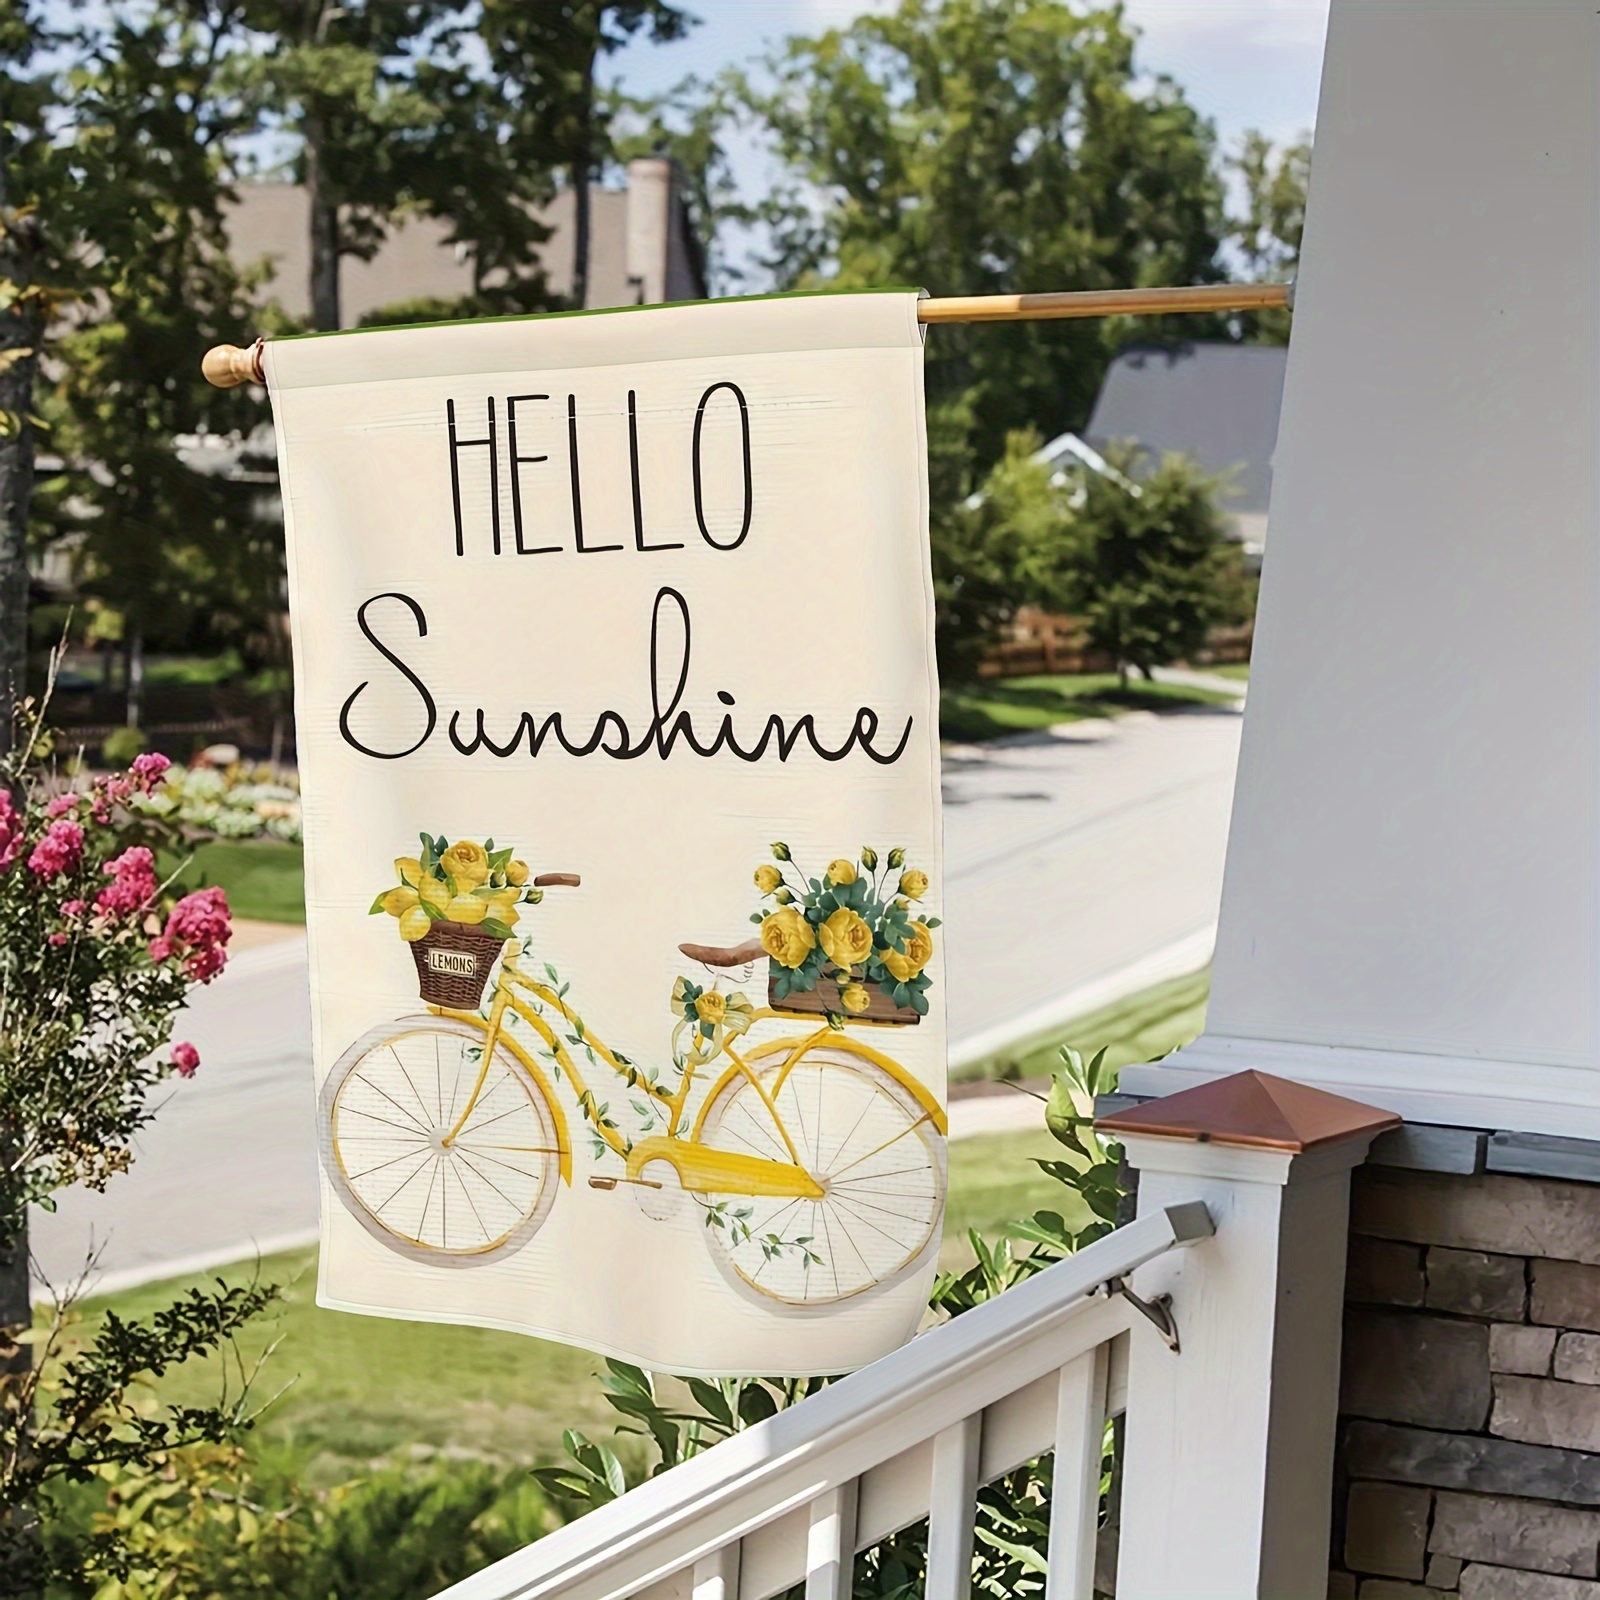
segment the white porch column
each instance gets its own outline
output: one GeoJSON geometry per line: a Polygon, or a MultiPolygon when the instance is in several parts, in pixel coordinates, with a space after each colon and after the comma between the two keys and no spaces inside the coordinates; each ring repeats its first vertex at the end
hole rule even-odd
{"type": "Polygon", "coordinates": [[[1307,222],[1277,449],[1261,603],[1205,1037],[1166,1063],[1125,1071],[1124,1091],[1155,1095],[1244,1067],[1259,1067],[1397,1109],[1409,1120],[1600,1138],[1600,194],[1600,16],[1593,0],[1332,0],[1307,222]]]}
{"type": "Polygon", "coordinates": [[[1340,1369],[1340,1343],[1350,1168],[1361,1161],[1374,1135],[1398,1121],[1388,1113],[1257,1073],[1244,1073],[1104,1120],[1099,1129],[1122,1140],[1139,1178],[1139,1215],[1181,1200],[1203,1199],[1216,1226],[1214,1237],[1141,1270],[1133,1289],[1148,1302],[1169,1294],[1180,1350],[1172,1352],[1154,1326],[1136,1325],[1131,1341],[1117,1600],[1323,1600],[1328,1588],[1330,1492],[1340,1369]]]}

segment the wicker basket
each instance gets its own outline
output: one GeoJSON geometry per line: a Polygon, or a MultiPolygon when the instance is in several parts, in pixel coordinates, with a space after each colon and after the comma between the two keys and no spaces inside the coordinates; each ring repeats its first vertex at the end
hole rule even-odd
{"type": "Polygon", "coordinates": [[[874,979],[859,980],[868,991],[870,1002],[867,1009],[860,1013],[847,1012],[841,1002],[838,984],[831,978],[823,978],[810,990],[790,993],[781,999],[772,994],[774,979],[769,969],[769,1004],[772,1009],[796,1014],[845,1016],[854,1020],[901,1025],[916,1025],[922,1016],[912,1006],[898,1006],[874,979]]]}
{"type": "Polygon", "coordinates": [[[418,973],[420,996],[425,1003],[458,1010],[472,1010],[479,1005],[492,967],[505,941],[473,925],[434,921],[426,935],[410,945],[418,973]]]}

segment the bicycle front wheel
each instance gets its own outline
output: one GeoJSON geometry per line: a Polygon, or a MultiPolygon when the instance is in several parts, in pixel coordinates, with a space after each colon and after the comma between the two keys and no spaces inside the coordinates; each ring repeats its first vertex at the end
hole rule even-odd
{"type": "Polygon", "coordinates": [[[382,1024],[349,1048],[330,1074],[321,1097],[325,1168],[345,1205],[373,1236],[398,1253],[433,1265],[484,1265],[521,1248],[544,1221],[556,1194],[560,1156],[555,1120],[544,1094],[501,1040],[484,1070],[485,1031],[457,1019],[422,1016],[382,1024]],[[481,1071],[485,1080],[469,1117],[452,1139],[451,1132],[470,1100],[481,1071]]]}
{"type": "MultiPolygon", "coordinates": [[[[811,1048],[786,1072],[778,1061],[756,1071],[804,1167],[825,1191],[821,1199],[717,1197],[706,1220],[711,1252],[738,1285],[764,1298],[800,1307],[830,1304],[886,1286],[922,1263],[936,1248],[946,1186],[945,1142],[922,1105],[881,1066],[835,1045],[811,1048]]],[[[707,1108],[700,1135],[708,1146],[785,1162],[791,1158],[766,1103],[748,1078],[730,1078],[707,1108]]]]}

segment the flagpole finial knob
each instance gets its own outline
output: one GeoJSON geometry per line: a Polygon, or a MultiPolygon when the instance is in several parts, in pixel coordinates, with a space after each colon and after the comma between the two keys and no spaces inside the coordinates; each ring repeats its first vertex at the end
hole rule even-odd
{"type": "Polygon", "coordinates": [[[246,349],[226,344],[213,347],[202,358],[201,369],[206,380],[215,387],[226,389],[238,387],[248,383],[263,384],[265,380],[261,364],[262,340],[258,340],[246,349]]]}

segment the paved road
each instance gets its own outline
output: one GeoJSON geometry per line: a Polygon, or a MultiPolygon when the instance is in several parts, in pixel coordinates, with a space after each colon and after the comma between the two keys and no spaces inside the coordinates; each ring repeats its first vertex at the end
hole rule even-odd
{"type": "MultiPolygon", "coordinates": [[[[944,767],[950,1027],[953,1059],[972,1059],[1003,1038],[1081,1013],[1137,984],[1201,965],[1215,919],[1241,718],[1231,710],[1081,723],[997,745],[948,750],[944,767]]],[[[57,1213],[34,1219],[34,1249],[47,1278],[58,1284],[82,1270],[91,1248],[99,1248],[97,1279],[107,1288],[287,1247],[314,1237],[317,1198],[304,938],[296,937],[238,955],[223,978],[199,993],[177,1033],[198,1045],[204,1066],[192,1083],[174,1085],[159,1116],[141,1138],[135,1167],[101,1195],[68,1193],[57,1213]]]]}

